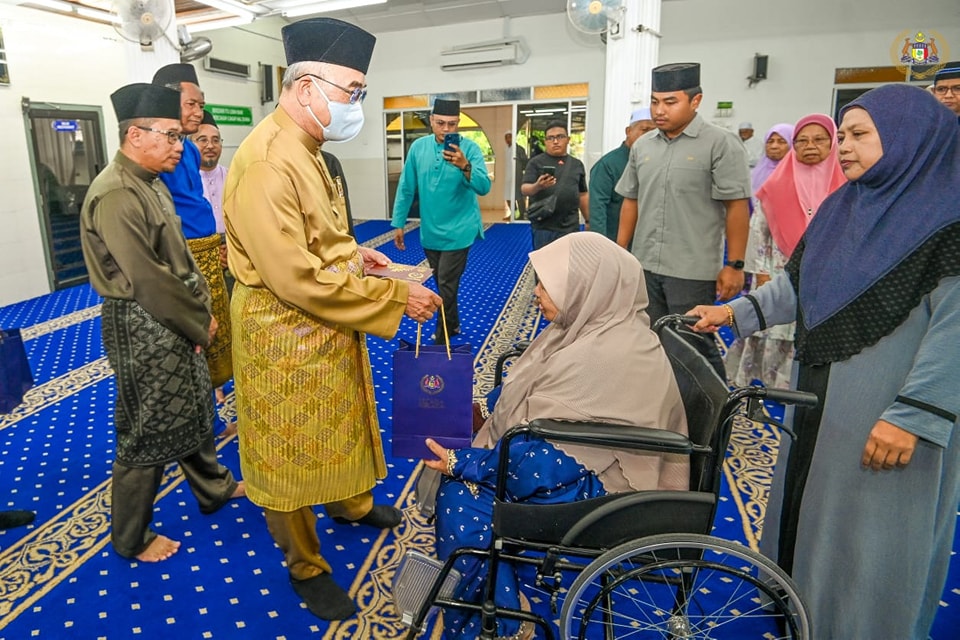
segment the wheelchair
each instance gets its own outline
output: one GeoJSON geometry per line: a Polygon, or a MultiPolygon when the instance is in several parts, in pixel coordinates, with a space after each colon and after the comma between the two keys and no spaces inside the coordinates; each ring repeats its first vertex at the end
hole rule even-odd
{"type": "MultiPolygon", "coordinates": [[[[394,596],[408,628],[406,639],[413,640],[423,631],[428,615],[439,608],[480,612],[482,619],[480,639],[497,639],[497,619],[512,619],[533,623],[540,631],[536,638],[557,638],[555,626],[536,612],[500,607],[495,604],[496,573],[504,562],[536,572],[535,587],[549,596],[553,617],[559,612],[559,636],[564,639],[685,638],[811,638],[807,609],[791,578],[773,562],[743,545],[709,535],[716,512],[723,463],[734,417],[745,413],[749,419],[770,423],[794,434],[765,414],[763,400],[815,407],[817,396],[802,392],[749,387],[731,390],[689,340],[701,338],[685,326],[699,319],[667,315],[654,326],[674,371],[688,422],[688,436],[656,429],[540,419],[508,430],[500,450],[493,519],[493,543],[489,549],[459,548],[443,564],[423,565],[424,557],[403,561],[394,579],[394,596]],[[505,501],[510,439],[526,434],[551,441],[690,456],[690,491],[629,491],[565,504],[524,504],[505,501]],[[456,560],[467,555],[487,560],[488,568],[482,603],[459,601],[450,596],[457,581],[456,560]]],[[[523,351],[518,348],[502,356],[497,368],[502,375],[503,361],[523,351]]]]}

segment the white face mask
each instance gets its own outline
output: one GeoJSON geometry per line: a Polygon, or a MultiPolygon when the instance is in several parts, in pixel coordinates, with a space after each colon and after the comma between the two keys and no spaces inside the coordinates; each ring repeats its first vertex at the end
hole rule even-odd
{"type": "Polygon", "coordinates": [[[331,102],[316,80],[311,76],[310,80],[326,101],[331,118],[329,126],[325,126],[321,123],[308,103],[306,108],[323,133],[325,141],[338,142],[349,141],[358,135],[364,123],[364,116],[361,101],[352,104],[331,102]]]}

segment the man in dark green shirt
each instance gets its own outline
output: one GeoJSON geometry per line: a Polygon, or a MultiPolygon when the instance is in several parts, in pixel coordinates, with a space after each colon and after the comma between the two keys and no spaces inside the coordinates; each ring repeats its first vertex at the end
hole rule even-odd
{"type": "Polygon", "coordinates": [[[640,108],[633,111],[625,131],[625,140],[620,146],[604,155],[591,169],[589,184],[589,209],[591,213],[591,230],[604,235],[615,242],[617,238],[623,196],[616,192],[615,187],[628,163],[630,149],[635,141],[644,134],[655,129],[657,125],[652,121],[649,108],[640,108]]]}

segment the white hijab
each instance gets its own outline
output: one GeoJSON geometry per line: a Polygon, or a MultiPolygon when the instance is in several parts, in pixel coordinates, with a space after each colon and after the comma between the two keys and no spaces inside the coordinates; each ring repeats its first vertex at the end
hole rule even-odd
{"type": "MultiPolygon", "coordinates": [[[[538,418],[607,422],[620,425],[659,428],[684,434],[688,432],[680,394],[671,367],[645,312],[648,302],[642,268],[636,258],[599,233],[586,232],[570,234],[529,255],[543,286],[560,311],[555,319],[534,341],[509,372],[495,410],[475,438],[475,446],[492,447],[510,427],[538,418]]],[[[687,490],[689,482],[689,462],[687,457],[605,449],[566,444],[555,445],[597,475],[608,492],[660,489],[687,490]]]]}

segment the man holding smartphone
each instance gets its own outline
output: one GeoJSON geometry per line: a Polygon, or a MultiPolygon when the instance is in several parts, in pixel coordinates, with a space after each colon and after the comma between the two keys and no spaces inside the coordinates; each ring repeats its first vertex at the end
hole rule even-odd
{"type": "Polygon", "coordinates": [[[565,122],[551,121],[545,130],[546,152],[530,158],[525,171],[520,193],[531,198],[526,211],[531,224],[534,251],[565,235],[579,230],[580,213],[589,226],[589,201],[585,168],[581,161],[567,154],[569,138],[565,122]]]}
{"type": "MultiPolygon", "coordinates": [[[[478,196],[487,194],[491,187],[482,152],[476,143],[459,135],[460,105],[458,100],[436,99],[430,119],[433,134],[417,139],[409,149],[398,186],[391,223],[395,230],[394,242],[398,249],[405,250],[404,229],[414,198],[419,197],[421,218],[420,240],[429,264],[435,275],[450,337],[460,334],[458,299],[460,281],[466,266],[469,250],[475,239],[484,237],[478,196]]],[[[443,322],[438,322],[438,329],[433,339],[438,345],[445,342],[443,322]]]]}

